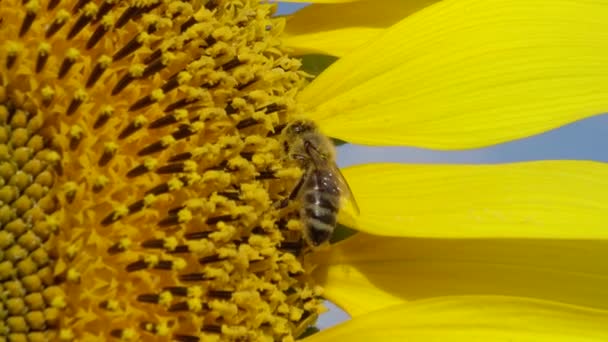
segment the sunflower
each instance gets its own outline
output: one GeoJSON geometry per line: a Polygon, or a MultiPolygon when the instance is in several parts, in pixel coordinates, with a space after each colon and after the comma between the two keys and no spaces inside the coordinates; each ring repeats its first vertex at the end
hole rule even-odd
{"type": "Polygon", "coordinates": [[[304,115],[317,122],[326,135],[354,143],[410,145],[444,149],[480,147],[535,134],[608,109],[605,71],[608,5],[601,2],[492,0],[398,1],[368,1],[312,6],[288,19],[273,17],[276,5],[250,0],[100,0],[3,0],[0,4],[0,230],[2,297],[0,339],[12,341],[294,341],[323,312],[322,299],[329,298],[353,315],[352,321],[308,337],[312,342],[338,338],[396,340],[469,339],[500,340],[606,340],[608,333],[607,267],[605,263],[608,168],[593,162],[540,162],[499,165],[366,165],[343,170],[361,207],[361,216],[342,215],[343,223],[362,232],[327,248],[315,251],[302,242],[297,200],[283,208],[274,205],[288,197],[304,170],[287,158],[280,142],[282,128],[304,115]],[[341,57],[312,81],[295,56],[313,52],[341,57]]]}

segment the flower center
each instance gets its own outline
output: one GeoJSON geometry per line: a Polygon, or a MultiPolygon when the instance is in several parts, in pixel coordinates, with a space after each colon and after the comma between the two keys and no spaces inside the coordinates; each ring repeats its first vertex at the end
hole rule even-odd
{"type": "Polygon", "coordinates": [[[280,42],[281,20],[272,18],[273,5],[244,0],[175,1],[165,0],[102,1],[76,0],[7,0],[0,3],[0,147],[0,231],[2,298],[0,335],[15,341],[79,340],[212,341],[289,341],[298,336],[320,311],[320,290],[309,277],[311,267],[302,262],[300,222],[294,209],[278,210],[273,204],[288,196],[302,172],[294,165],[287,165],[277,136],[298,110],[293,99],[304,83],[299,62],[285,55],[280,42]]]}

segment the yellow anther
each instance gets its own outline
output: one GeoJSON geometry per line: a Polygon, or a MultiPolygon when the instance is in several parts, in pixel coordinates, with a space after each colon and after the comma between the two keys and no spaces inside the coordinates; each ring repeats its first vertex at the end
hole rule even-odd
{"type": "Polygon", "coordinates": [[[246,327],[240,326],[228,326],[224,325],[223,327],[222,325],[222,334],[233,338],[244,337],[248,335],[248,331],[246,327]]]}
{"type": "Polygon", "coordinates": [[[88,97],[88,93],[86,90],[82,89],[77,89],[74,94],[74,99],[82,102],[86,100],[88,97]]]}
{"type": "Polygon", "coordinates": [[[163,99],[165,96],[164,92],[160,89],[156,89],[151,92],[150,97],[151,98],[157,102],[163,99]]]}
{"type": "Polygon", "coordinates": [[[110,141],[112,142],[106,142],[103,147],[104,151],[104,153],[113,154],[117,151],[119,146],[118,145],[116,142],[110,141]]]}
{"type": "Polygon", "coordinates": [[[141,127],[147,124],[148,122],[148,118],[143,115],[139,115],[135,117],[134,121],[134,125],[137,127],[141,127]]]}
{"type": "Polygon", "coordinates": [[[120,339],[126,341],[130,341],[134,340],[137,336],[136,332],[134,329],[130,328],[127,328],[123,330],[120,339]]]}
{"type": "Polygon", "coordinates": [[[172,61],[176,59],[176,58],[175,54],[169,52],[165,52],[161,57],[161,61],[163,65],[167,65],[172,61]]]}
{"type": "Polygon", "coordinates": [[[192,75],[189,72],[183,71],[179,73],[177,79],[178,80],[178,84],[184,84],[188,83],[192,79],[192,75]]]}
{"type": "Polygon", "coordinates": [[[140,43],[145,45],[149,43],[151,38],[150,34],[149,34],[145,32],[140,32],[138,36],[137,37],[137,41],[140,43]]]}
{"type": "Polygon", "coordinates": [[[156,255],[145,255],[143,259],[145,262],[149,267],[153,267],[157,265],[159,261],[159,257],[156,255]]]}
{"type": "Polygon", "coordinates": [[[61,8],[63,9],[58,10],[56,16],[55,22],[60,23],[62,23],[66,21],[71,17],[70,12],[65,9],[61,8]]]}
{"type": "Polygon", "coordinates": [[[169,189],[173,191],[181,189],[184,185],[182,181],[180,179],[176,178],[173,178],[169,180],[167,184],[169,185],[169,189]]]}
{"type": "Polygon", "coordinates": [[[165,147],[174,144],[176,141],[174,137],[170,135],[169,136],[165,136],[160,139],[161,144],[165,147]]]}
{"type": "Polygon", "coordinates": [[[156,24],[159,21],[161,17],[155,14],[145,13],[142,17],[142,22],[147,26],[156,24]]]}
{"type": "Polygon", "coordinates": [[[50,215],[45,217],[45,223],[48,228],[51,232],[55,232],[58,228],[60,223],[58,218],[52,215],[50,215]]]}
{"type": "Polygon", "coordinates": [[[291,321],[299,321],[301,318],[304,311],[300,308],[295,307],[291,307],[290,309],[289,318],[291,321]]]}
{"type": "MultiPolygon", "coordinates": [[[[106,116],[111,116],[113,113],[114,115],[114,109],[112,106],[108,105],[104,105],[99,112],[103,115],[106,116]]],[[[112,60],[110,57],[107,57],[111,59],[107,62],[111,64],[112,60]]],[[[101,60],[104,56],[103,56],[99,59],[101,60]]]]}
{"type": "Polygon", "coordinates": [[[151,206],[158,198],[156,195],[152,194],[147,194],[149,195],[144,196],[144,206],[147,207],[151,206]]]}
{"type": "Polygon", "coordinates": [[[188,291],[187,296],[191,298],[200,298],[206,293],[202,287],[198,286],[192,286],[188,288],[188,291]]]}
{"type": "Polygon", "coordinates": [[[114,208],[114,210],[113,219],[116,220],[127,215],[129,212],[128,206],[121,204],[114,208]]]}
{"type": "Polygon", "coordinates": [[[48,53],[50,52],[51,46],[49,43],[45,42],[41,42],[38,46],[38,55],[44,56],[49,54],[48,53]]]}
{"type": "Polygon", "coordinates": [[[26,3],[25,7],[28,12],[34,14],[40,11],[40,5],[39,1],[35,0],[31,0],[26,3]]]}
{"type": "Polygon", "coordinates": [[[158,160],[153,158],[146,158],[144,161],[143,165],[149,170],[152,170],[156,168],[158,164],[158,160]]]}
{"type": "Polygon", "coordinates": [[[185,175],[187,183],[187,185],[191,186],[192,185],[199,181],[201,178],[201,176],[197,173],[189,173],[185,175]]]}
{"type": "Polygon", "coordinates": [[[164,239],[163,246],[166,249],[170,251],[172,251],[177,247],[179,243],[178,240],[174,237],[169,237],[164,239]]]}
{"type": "Polygon", "coordinates": [[[173,114],[176,120],[180,121],[185,119],[188,117],[189,113],[187,110],[181,109],[177,109],[173,114]]]}
{"type": "Polygon", "coordinates": [[[197,168],[197,164],[196,162],[191,160],[188,160],[184,162],[184,171],[187,172],[196,172],[197,168]]]}
{"type": "Polygon", "coordinates": [[[66,52],[66,58],[73,61],[77,59],[80,55],[80,53],[78,49],[74,48],[68,48],[66,52]]]}
{"type": "Polygon", "coordinates": [[[187,263],[184,259],[178,258],[177,258],[173,260],[172,268],[177,271],[180,271],[186,268],[188,264],[187,263]]]}
{"type": "Polygon", "coordinates": [[[53,98],[55,94],[55,90],[49,85],[46,85],[40,90],[42,98],[44,102],[50,102],[53,98]]]}
{"type": "Polygon", "coordinates": [[[188,8],[190,12],[192,8],[187,7],[185,3],[181,2],[169,2],[167,5],[167,11],[170,15],[174,15],[177,13],[181,13],[188,8]]]}
{"type": "Polygon", "coordinates": [[[80,279],[80,273],[76,270],[72,268],[69,268],[67,274],[67,280],[71,282],[78,282],[80,279]]]}
{"type": "Polygon", "coordinates": [[[115,23],[117,18],[112,14],[107,14],[109,15],[105,15],[101,20],[101,23],[104,28],[108,29],[113,26],[114,26],[115,23]]]}
{"type": "Polygon", "coordinates": [[[74,125],[70,127],[69,135],[73,138],[79,139],[81,138],[84,131],[83,128],[77,125],[74,125]]]}
{"type": "Polygon", "coordinates": [[[189,248],[190,251],[196,254],[203,255],[209,254],[210,252],[214,251],[215,247],[213,243],[211,241],[207,240],[196,240],[192,241],[188,241],[187,244],[189,248]]]}
{"type": "Polygon", "coordinates": [[[159,304],[165,307],[169,307],[171,304],[173,300],[173,295],[168,291],[162,291],[159,296],[159,304]]]}
{"type": "Polygon", "coordinates": [[[11,41],[6,41],[6,45],[5,46],[7,55],[11,57],[13,57],[17,55],[23,49],[22,45],[17,42],[11,41]]]}
{"type": "Polygon", "coordinates": [[[146,67],[144,64],[135,64],[129,68],[129,75],[133,77],[141,77],[146,67]]]}
{"type": "Polygon", "coordinates": [[[191,211],[186,208],[184,208],[178,212],[178,221],[181,223],[186,223],[192,220],[193,216],[191,211]]]}
{"type": "MultiPolygon", "coordinates": [[[[97,62],[101,67],[105,69],[106,68],[112,63],[112,59],[110,56],[106,55],[102,55],[98,58],[97,62]]],[[[109,105],[105,105],[101,110],[101,113],[108,114],[112,115],[110,114],[113,112],[113,108],[109,105]]]]}
{"type": "Polygon", "coordinates": [[[109,184],[110,179],[104,175],[99,175],[95,178],[94,183],[94,187],[97,187],[102,188],[109,184]]]}
{"type": "Polygon", "coordinates": [[[117,300],[111,299],[109,300],[108,300],[105,307],[107,310],[114,311],[114,312],[119,310],[120,308],[119,302],[117,300]]]}
{"type": "Polygon", "coordinates": [[[167,336],[169,335],[171,331],[167,323],[163,322],[156,325],[156,335],[161,336],[167,336]]]}
{"type": "Polygon", "coordinates": [[[232,30],[229,27],[225,26],[217,29],[212,33],[212,36],[216,39],[226,41],[230,40],[232,38],[233,34],[232,30]]]}
{"type": "Polygon", "coordinates": [[[188,309],[193,312],[196,313],[200,312],[203,308],[201,301],[198,299],[197,299],[192,298],[187,300],[188,309]]]}
{"type": "Polygon", "coordinates": [[[131,239],[127,238],[121,238],[118,243],[120,247],[121,247],[126,250],[127,249],[132,245],[132,243],[131,239]]]}
{"type": "Polygon", "coordinates": [[[222,269],[209,268],[204,271],[204,272],[207,277],[212,278],[217,281],[221,283],[221,282],[225,282],[229,281],[230,277],[229,275],[226,271],[222,269]]]}
{"type": "Polygon", "coordinates": [[[86,4],[83,11],[85,15],[91,17],[97,14],[98,10],[98,8],[97,4],[91,2],[87,4],[86,4]]]}
{"type": "Polygon", "coordinates": [[[216,300],[209,302],[209,304],[210,308],[216,311],[225,317],[232,317],[236,316],[238,312],[238,308],[236,304],[233,303],[216,300]]]}

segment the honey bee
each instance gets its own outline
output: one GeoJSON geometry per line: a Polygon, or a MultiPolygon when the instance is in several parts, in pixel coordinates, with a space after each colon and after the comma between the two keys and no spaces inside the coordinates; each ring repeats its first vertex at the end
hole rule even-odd
{"type": "Polygon", "coordinates": [[[359,213],[359,209],[349,186],[335,162],[335,151],[334,146],[330,139],[321,133],[317,125],[312,120],[298,120],[285,127],[282,133],[282,142],[289,160],[296,161],[305,172],[289,195],[288,200],[297,200],[300,204],[300,217],[304,224],[303,233],[304,240],[312,247],[316,247],[330,240],[337,223],[337,216],[340,210],[346,205],[351,205],[357,215],[359,213]]]}

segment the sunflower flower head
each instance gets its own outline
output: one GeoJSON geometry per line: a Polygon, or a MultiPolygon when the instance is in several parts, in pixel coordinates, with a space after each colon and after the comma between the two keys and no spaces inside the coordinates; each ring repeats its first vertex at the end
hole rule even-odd
{"type": "Polygon", "coordinates": [[[278,138],[279,132],[298,112],[294,99],[305,80],[298,60],[287,57],[279,40],[283,22],[271,17],[275,6],[246,0],[174,1],[170,0],[96,1],[80,0],[4,1],[0,7],[0,230],[2,292],[0,334],[12,341],[176,340],[181,341],[292,341],[321,312],[320,291],[310,279],[310,266],[301,261],[299,222],[293,210],[277,210],[272,204],[287,195],[302,172],[296,165],[286,163],[278,138]]]}

